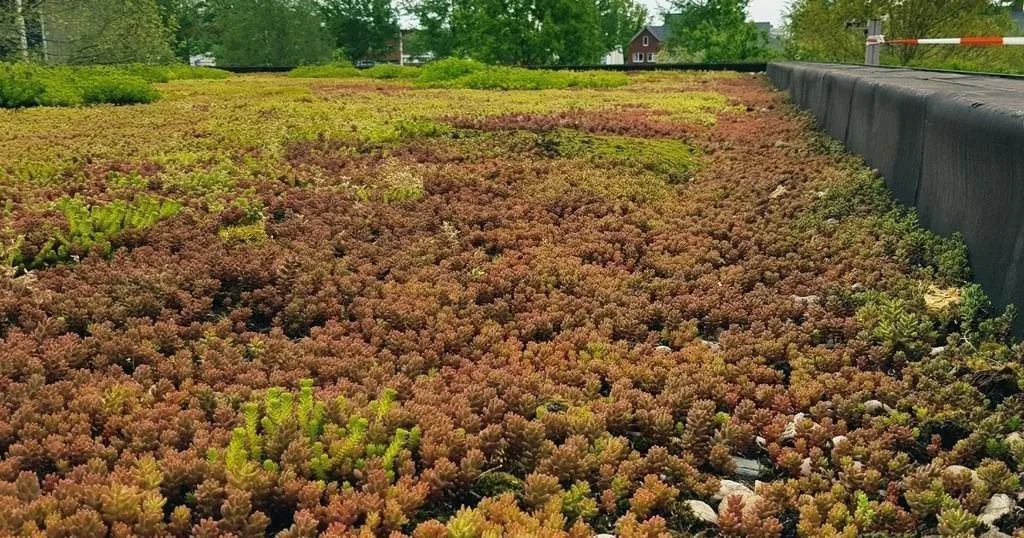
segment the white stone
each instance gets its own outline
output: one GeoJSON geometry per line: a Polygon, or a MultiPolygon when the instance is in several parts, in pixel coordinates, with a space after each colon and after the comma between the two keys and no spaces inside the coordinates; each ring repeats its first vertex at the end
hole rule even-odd
{"type": "Polygon", "coordinates": [[[837,446],[842,442],[844,442],[848,440],[846,436],[842,435],[838,435],[833,437],[831,441],[833,446],[833,447],[837,446]]]}
{"type": "Polygon", "coordinates": [[[663,345],[660,345],[655,348],[655,351],[663,353],[669,353],[673,351],[671,347],[663,345]]]}
{"type": "Polygon", "coordinates": [[[973,471],[967,467],[960,465],[949,465],[943,470],[943,474],[948,476],[953,475],[960,475],[965,473],[973,475],[973,471]]]}
{"type": "Polygon", "coordinates": [[[803,413],[797,413],[793,418],[787,425],[784,431],[781,436],[781,440],[784,441],[792,439],[796,437],[796,428],[799,421],[804,419],[806,415],[803,413]]]}
{"type": "Polygon", "coordinates": [[[800,472],[801,476],[805,476],[806,477],[812,475],[812,465],[811,458],[807,457],[809,458],[804,458],[800,467],[800,472]]]}
{"type": "Polygon", "coordinates": [[[733,456],[732,460],[736,466],[735,474],[739,477],[753,479],[758,478],[765,474],[769,469],[762,465],[759,461],[741,457],[733,456]]]}
{"type": "Polygon", "coordinates": [[[1010,496],[1005,494],[995,494],[990,500],[978,517],[979,521],[990,526],[1001,517],[1011,512],[1016,504],[1010,496]]]}
{"type": "Polygon", "coordinates": [[[758,437],[755,437],[755,441],[759,446],[763,448],[767,446],[767,441],[764,437],[760,436],[756,436],[758,437]]]}
{"type": "Polygon", "coordinates": [[[687,500],[685,502],[693,513],[699,520],[712,524],[717,524],[718,519],[718,515],[710,505],[699,500],[687,500]]]}
{"type": "Polygon", "coordinates": [[[818,303],[820,299],[820,297],[816,295],[801,296],[793,295],[793,299],[795,303],[808,306],[818,303]]]}
{"type": "Polygon", "coordinates": [[[929,355],[933,357],[937,356],[941,354],[946,350],[946,346],[936,346],[938,347],[933,347],[929,353],[929,355]]]}
{"type": "Polygon", "coordinates": [[[770,199],[776,199],[782,196],[788,192],[785,186],[779,185],[769,196],[770,199]]]}
{"type": "Polygon", "coordinates": [[[887,405],[878,400],[869,400],[864,403],[865,411],[869,414],[874,415],[879,414],[885,412],[887,413],[893,410],[887,405]]]}
{"type": "Polygon", "coordinates": [[[707,340],[702,339],[701,342],[707,347],[713,351],[720,351],[721,346],[718,342],[707,340]]]}
{"type": "Polygon", "coordinates": [[[723,479],[720,482],[720,487],[718,493],[712,497],[715,500],[721,500],[733,493],[738,492],[743,492],[753,494],[753,491],[749,489],[749,487],[739,482],[723,479]]]}
{"type": "Polygon", "coordinates": [[[603,533],[605,534],[599,534],[594,537],[596,538],[616,538],[616,536],[611,534],[603,533]]]}

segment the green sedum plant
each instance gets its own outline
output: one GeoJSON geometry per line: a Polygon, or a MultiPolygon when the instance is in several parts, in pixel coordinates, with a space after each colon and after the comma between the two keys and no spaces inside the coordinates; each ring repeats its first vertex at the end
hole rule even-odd
{"type": "MultiPolygon", "coordinates": [[[[329,402],[316,398],[311,378],[300,381],[298,393],[294,393],[278,387],[268,389],[261,402],[251,401],[242,405],[242,426],[234,428],[229,445],[222,452],[227,472],[241,481],[260,470],[275,474],[288,467],[312,479],[342,482],[352,479],[352,474],[370,465],[385,472],[390,481],[396,480],[398,464],[405,451],[414,451],[419,444],[421,433],[419,428],[391,428],[387,426],[387,417],[395,404],[397,393],[390,389],[385,389],[379,398],[369,403],[367,413],[353,410],[343,396],[329,402]],[[287,455],[291,447],[302,447],[308,457],[296,470],[287,455]],[[384,436],[379,435],[384,427],[384,436]]],[[[212,448],[207,458],[215,462],[221,458],[221,451],[212,448]]]]}
{"type": "Polygon", "coordinates": [[[173,200],[160,199],[147,195],[140,195],[131,201],[119,200],[103,204],[89,205],[79,198],[63,198],[56,203],[57,208],[67,220],[67,230],[55,231],[52,237],[40,247],[31,260],[25,259],[17,243],[5,249],[4,262],[15,269],[28,269],[41,268],[71,261],[73,257],[82,255],[97,247],[103,256],[108,257],[113,253],[113,242],[124,232],[145,230],[159,221],[176,215],[181,209],[181,203],[173,200]]]}

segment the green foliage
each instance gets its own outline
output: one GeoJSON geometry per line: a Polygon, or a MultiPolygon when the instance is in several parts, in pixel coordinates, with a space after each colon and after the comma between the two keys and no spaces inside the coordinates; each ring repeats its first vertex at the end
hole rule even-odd
{"type": "Polygon", "coordinates": [[[231,76],[230,72],[218,69],[206,67],[199,67],[182,64],[166,64],[162,65],[150,64],[130,64],[120,66],[116,69],[154,83],[164,83],[176,80],[222,80],[231,76]]]}
{"type": "Polygon", "coordinates": [[[363,76],[376,79],[415,79],[419,77],[420,71],[419,67],[407,66],[403,66],[391,64],[377,65],[362,72],[363,76]]]}
{"type": "Polygon", "coordinates": [[[619,48],[625,52],[629,42],[639,29],[643,27],[648,19],[649,12],[645,5],[629,0],[595,0],[601,27],[602,43],[605,50],[610,51],[619,48]]]}
{"type": "Polygon", "coordinates": [[[488,67],[476,62],[464,60],[444,60],[437,65],[431,64],[422,68],[423,72],[417,81],[420,86],[436,88],[463,88],[483,90],[533,90],[579,88],[613,88],[629,84],[629,78],[624,73],[592,71],[583,72],[534,70],[515,67],[488,67]]]}
{"type": "Polygon", "coordinates": [[[258,202],[253,202],[245,198],[238,198],[232,204],[232,210],[241,214],[229,223],[221,227],[218,233],[219,238],[229,244],[260,243],[266,240],[267,236],[262,204],[258,202]]]}
{"type": "Polygon", "coordinates": [[[242,426],[235,429],[230,442],[224,451],[226,471],[237,478],[249,475],[259,469],[276,474],[291,464],[283,456],[290,445],[297,443],[308,450],[309,459],[299,471],[313,479],[346,481],[351,478],[351,473],[364,467],[371,458],[394,482],[398,463],[404,451],[417,449],[422,434],[418,427],[384,430],[388,415],[395,403],[398,393],[386,388],[380,397],[368,405],[369,413],[363,414],[352,410],[343,396],[331,402],[316,398],[312,379],[300,380],[298,394],[276,387],[268,389],[261,403],[254,400],[242,405],[242,426]]]}
{"type": "Polygon", "coordinates": [[[665,19],[671,31],[667,47],[673,51],[683,51],[697,61],[715,62],[755,60],[771,57],[767,47],[767,36],[763,35],[753,22],[746,21],[750,0],[674,0],[671,7],[672,14],[665,19]]]}
{"type": "Polygon", "coordinates": [[[588,158],[598,163],[603,163],[610,166],[627,166],[656,173],[667,177],[669,183],[676,184],[684,182],[692,175],[698,161],[692,147],[678,141],[663,139],[645,139],[611,136],[590,136],[567,130],[561,130],[550,133],[539,135],[536,143],[550,157],[588,158]]]}
{"type": "Polygon", "coordinates": [[[125,105],[137,103],[147,103],[155,101],[159,96],[158,92],[149,85],[145,80],[134,76],[118,74],[83,76],[79,81],[79,87],[82,92],[82,99],[85,104],[110,104],[125,105]]]}
{"type": "Polygon", "coordinates": [[[399,27],[396,9],[390,0],[322,0],[320,6],[333,44],[349,58],[358,60],[367,59],[382,59],[389,51],[391,46],[398,37],[399,27]]]}
{"type": "Polygon", "coordinates": [[[951,536],[955,537],[966,536],[973,536],[975,530],[980,524],[977,518],[965,509],[959,507],[955,508],[948,508],[942,511],[938,517],[938,531],[941,536],[951,536]]]}
{"type": "Polygon", "coordinates": [[[144,79],[116,68],[102,67],[46,67],[28,64],[0,64],[0,108],[15,108],[37,106],[75,106],[85,104],[128,104],[152,102],[159,98],[159,93],[144,79]]]}
{"type": "Polygon", "coordinates": [[[348,63],[342,63],[336,62],[331,64],[321,65],[301,66],[291,70],[288,74],[289,77],[298,78],[352,78],[362,76],[361,71],[348,63]]]}
{"type": "MultiPolygon", "coordinates": [[[[1011,35],[1016,30],[1006,10],[995,8],[990,0],[910,0],[902,2],[879,2],[871,0],[798,0],[792,3],[788,16],[790,39],[786,45],[788,57],[801,60],[861,62],[864,54],[864,37],[861,29],[846,29],[846,22],[852,20],[865,21],[875,18],[885,21],[884,34],[890,38],[913,38],[988,35],[1011,35]]],[[[1024,53],[1013,47],[986,49],[955,47],[923,47],[884,47],[882,53],[882,63],[941,68],[968,68],[972,70],[1020,72],[1024,53]]]]}
{"type": "Polygon", "coordinates": [[[588,520],[596,516],[599,512],[597,502],[592,498],[590,484],[582,481],[577,481],[571,486],[569,490],[562,493],[562,507],[563,513],[570,521],[581,520],[588,520]]]}
{"type": "Polygon", "coordinates": [[[815,213],[820,222],[831,220],[856,219],[858,226],[862,225],[874,230],[882,243],[894,258],[908,261],[910,265],[924,269],[941,283],[948,286],[959,285],[970,277],[967,247],[961,235],[957,233],[950,237],[943,237],[920,227],[916,211],[904,209],[893,201],[881,178],[874,172],[865,170],[859,172],[850,179],[830,186],[816,205],[815,213]]]}
{"type": "Polygon", "coordinates": [[[934,338],[933,323],[929,316],[901,298],[878,294],[857,311],[857,319],[865,328],[868,337],[874,342],[882,345],[891,353],[902,352],[912,358],[923,356],[929,349],[934,338]]]}
{"type": "Polygon", "coordinates": [[[438,57],[467,56],[492,64],[546,65],[590,64],[598,62],[602,55],[627,41],[646,18],[646,11],[641,4],[632,0],[535,0],[509,3],[503,0],[421,0],[411,4],[410,11],[421,23],[419,39],[425,50],[433,51],[438,57]]]}
{"type": "Polygon", "coordinates": [[[164,23],[157,0],[44,0],[24,3],[34,8],[26,10],[26,23],[31,33],[44,24],[47,38],[44,45],[42,39],[31,39],[29,45],[31,59],[66,64],[119,64],[135,62],[150,63],[170,62],[173,58],[171,44],[172,32],[164,23]]]}
{"type": "Polygon", "coordinates": [[[66,217],[68,224],[67,232],[58,231],[38,252],[28,267],[33,268],[45,267],[69,261],[73,255],[81,255],[96,247],[103,255],[109,257],[113,251],[112,241],[124,232],[144,230],[159,221],[175,215],[181,210],[181,203],[171,200],[162,200],[146,195],[140,195],[130,202],[120,200],[100,205],[89,206],[79,198],[65,198],[57,202],[57,207],[66,217]]]}
{"type": "Polygon", "coordinates": [[[972,283],[961,289],[961,299],[959,304],[960,330],[961,334],[971,342],[977,345],[983,342],[999,342],[1004,341],[1008,338],[1012,324],[1016,314],[1016,309],[1014,305],[1009,305],[1000,315],[992,316],[994,308],[987,295],[978,284],[972,283]]]}
{"type": "Polygon", "coordinates": [[[314,0],[210,0],[209,7],[215,31],[213,38],[213,53],[220,64],[238,66],[292,66],[318,63],[330,59],[332,47],[322,25],[323,19],[314,0]]]}
{"type": "Polygon", "coordinates": [[[422,67],[419,79],[420,83],[427,85],[444,82],[452,81],[487,69],[486,65],[480,62],[468,59],[450,58],[432,62],[422,67]]]}

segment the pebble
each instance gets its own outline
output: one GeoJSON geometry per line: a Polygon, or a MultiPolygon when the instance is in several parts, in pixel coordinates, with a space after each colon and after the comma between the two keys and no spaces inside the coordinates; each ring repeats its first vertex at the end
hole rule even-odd
{"type": "Polygon", "coordinates": [[[943,471],[943,475],[958,475],[966,473],[973,475],[974,471],[973,471],[967,467],[960,465],[948,465],[943,471]]]}
{"type": "Polygon", "coordinates": [[[892,408],[878,400],[869,400],[864,402],[865,412],[872,415],[876,415],[885,412],[887,413],[892,411],[892,408]]]}
{"type": "Polygon", "coordinates": [[[753,491],[745,485],[739,482],[725,479],[720,480],[720,487],[718,493],[712,497],[715,500],[721,500],[733,493],[742,492],[753,494],[753,491]]]}
{"type": "Polygon", "coordinates": [[[769,199],[776,199],[782,196],[788,192],[788,191],[784,186],[780,185],[769,195],[769,199]]]}
{"type": "Polygon", "coordinates": [[[812,465],[811,458],[807,457],[809,458],[804,458],[800,467],[800,472],[801,476],[805,476],[806,477],[811,475],[813,470],[812,465]]]}
{"type": "Polygon", "coordinates": [[[929,353],[929,355],[933,357],[937,356],[941,354],[946,350],[946,346],[936,346],[938,347],[933,347],[929,353]]]}
{"type": "Polygon", "coordinates": [[[741,457],[733,456],[732,460],[736,466],[735,474],[742,478],[754,479],[763,476],[769,469],[762,465],[759,461],[741,457]]]}
{"type": "Polygon", "coordinates": [[[801,296],[793,295],[793,299],[795,303],[808,306],[813,305],[819,303],[820,297],[816,295],[801,296]]]}
{"type": "Polygon", "coordinates": [[[717,342],[703,339],[700,341],[707,347],[713,351],[718,351],[721,349],[721,345],[717,342]]]}
{"type": "Polygon", "coordinates": [[[784,431],[781,436],[781,440],[785,441],[792,439],[796,437],[796,428],[799,421],[803,420],[807,416],[803,413],[797,413],[793,418],[787,425],[784,431]]]}
{"type": "Polygon", "coordinates": [[[718,515],[710,505],[699,500],[687,500],[685,502],[693,513],[699,520],[712,524],[717,524],[718,519],[718,515]]]}
{"type": "Polygon", "coordinates": [[[978,517],[979,521],[990,526],[1003,516],[1010,513],[1016,504],[1010,496],[1005,494],[997,494],[992,496],[990,500],[978,517]]]}
{"type": "Polygon", "coordinates": [[[842,442],[847,441],[847,437],[843,435],[838,435],[833,437],[831,441],[833,447],[837,446],[842,442]]]}
{"type": "Polygon", "coordinates": [[[605,534],[599,534],[594,537],[596,538],[616,538],[616,536],[611,534],[603,533],[605,534]]]}
{"type": "Polygon", "coordinates": [[[755,439],[757,445],[763,448],[767,447],[767,441],[764,437],[760,436],[755,437],[755,439]]]}
{"type": "Polygon", "coordinates": [[[662,353],[669,353],[673,351],[671,347],[663,345],[660,345],[655,348],[655,351],[662,353]]]}

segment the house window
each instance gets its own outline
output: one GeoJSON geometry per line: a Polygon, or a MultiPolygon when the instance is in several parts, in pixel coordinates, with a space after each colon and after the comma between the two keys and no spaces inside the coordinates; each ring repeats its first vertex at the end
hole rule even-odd
{"type": "Polygon", "coordinates": [[[637,52],[639,53],[634,53],[633,58],[634,63],[643,63],[644,61],[644,53],[643,53],[637,52]]]}
{"type": "Polygon", "coordinates": [[[646,47],[649,46],[649,36],[643,36],[642,41],[642,46],[646,47]]]}
{"type": "Polygon", "coordinates": [[[653,63],[655,60],[655,54],[650,52],[648,53],[647,54],[647,62],[653,63]]]}

